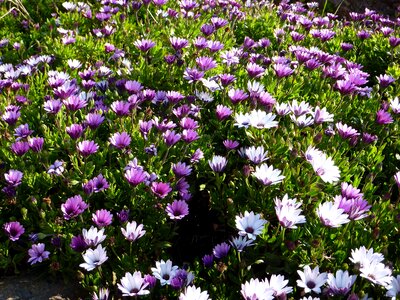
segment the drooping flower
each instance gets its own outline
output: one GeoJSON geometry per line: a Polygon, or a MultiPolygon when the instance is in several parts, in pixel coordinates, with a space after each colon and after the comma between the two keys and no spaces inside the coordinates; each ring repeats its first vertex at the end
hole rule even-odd
{"type": "Polygon", "coordinates": [[[142,276],[140,271],[136,271],[132,274],[126,271],[125,275],[120,281],[117,285],[119,289],[123,294],[123,296],[137,296],[146,295],[150,293],[150,291],[146,289],[149,285],[142,276]]]}
{"type": "Polygon", "coordinates": [[[73,236],[71,240],[70,246],[74,251],[78,252],[82,252],[88,248],[88,246],[84,239],[85,238],[81,235],[77,235],[79,236],[73,236]]]}
{"type": "Polygon", "coordinates": [[[394,120],[393,119],[390,113],[382,109],[380,109],[376,114],[376,123],[379,125],[383,125],[393,123],[394,120]]]}
{"type": "Polygon", "coordinates": [[[303,271],[299,270],[296,272],[300,275],[300,280],[297,280],[297,286],[300,287],[304,288],[305,293],[308,293],[312,291],[316,293],[321,293],[321,287],[326,283],[327,279],[327,275],[325,272],[321,273],[319,272],[319,268],[317,265],[312,271],[309,265],[305,266],[303,271]]]}
{"type": "Polygon", "coordinates": [[[45,251],[45,244],[41,243],[37,243],[39,244],[33,244],[31,248],[31,249],[28,250],[28,253],[30,257],[28,260],[31,264],[32,265],[36,263],[41,262],[49,257],[50,253],[49,251],[45,251]]]}
{"type": "Polygon", "coordinates": [[[133,242],[142,237],[146,232],[147,231],[143,230],[143,224],[141,224],[137,225],[136,221],[131,221],[133,222],[128,222],[126,225],[126,230],[125,228],[121,228],[121,231],[122,233],[128,241],[133,242]]]}
{"type": "Polygon", "coordinates": [[[250,239],[255,240],[257,236],[257,235],[261,234],[264,227],[264,226],[267,222],[266,220],[262,219],[260,214],[255,214],[251,211],[252,212],[245,211],[244,215],[240,215],[235,217],[236,228],[240,231],[238,232],[240,236],[246,236],[250,239]]]}
{"type": "Polygon", "coordinates": [[[102,246],[103,245],[98,245],[96,249],[89,249],[82,255],[85,262],[85,263],[80,264],[79,266],[86,269],[87,271],[91,271],[95,269],[96,267],[100,266],[108,259],[106,251],[102,246]]]}
{"type": "Polygon", "coordinates": [[[73,139],[77,139],[82,136],[84,129],[82,125],[78,124],[72,124],[71,126],[67,127],[66,126],[66,131],[69,136],[73,139]]]}

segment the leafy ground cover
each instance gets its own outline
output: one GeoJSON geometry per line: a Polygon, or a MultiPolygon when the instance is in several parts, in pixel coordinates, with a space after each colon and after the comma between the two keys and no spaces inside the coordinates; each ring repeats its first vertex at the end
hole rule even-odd
{"type": "Polygon", "coordinates": [[[141,297],[145,299],[341,299],[396,298],[400,292],[399,230],[400,144],[399,135],[400,19],[390,19],[371,10],[340,17],[315,3],[219,0],[143,1],[111,0],[79,2],[43,1],[38,4],[11,0],[1,2],[0,119],[0,211],[2,230],[0,237],[0,267],[3,274],[17,273],[29,268],[79,281],[93,299],[118,299],[122,297],[141,297]]]}

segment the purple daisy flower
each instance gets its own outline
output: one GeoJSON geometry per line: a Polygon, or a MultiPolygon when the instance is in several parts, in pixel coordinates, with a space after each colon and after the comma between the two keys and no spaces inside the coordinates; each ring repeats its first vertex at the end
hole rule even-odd
{"type": "Polygon", "coordinates": [[[221,121],[227,118],[232,114],[232,110],[229,107],[221,105],[217,105],[216,110],[216,115],[218,119],[219,120],[221,121]]]}
{"type": "Polygon", "coordinates": [[[16,141],[18,141],[22,139],[27,138],[30,134],[34,133],[32,132],[34,131],[29,129],[29,124],[23,124],[14,129],[14,133],[15,131],[14,136],[17,136],[16,141]]]}
{"type": "Polygon", "coordinates": [[[189,208],[187,203],[185,202],[187,201],[178,200],[174,200],[172,203],[168,204],[165,210],[170,218],[170,219],[174,219],[178,220],[183,218],[189,214],[189,208]]]}
{"type": "Polygon", "coordinates": [[[393,123],[393,119],[390,113],[384,110],[385,109],[380,109],[376,114],[376,123],[379,125],[383,125],[393,123]]]}
{"type": "Polygon", "coordinates": [[[188,176],[191,174],[192,168],[184,163],[180,162],[176,163],[178,164],[173,164],[172,166],[172,170],[177,177],[183,177],[188,176]]]}
{"type": "Polygon", "coordinates": [[[211,267],[213,265],[214,259],[214,255],[212,254],[208,255],[204,255],[202,259],[202,261],[205,267],[211,267]]]}
{"type": "Polygon", "coordinates": [[[4,174],[5,179],[8,184],[9,185],[13,187],[20,185],[23,177],[23,173],[21,171],[12,169],[8,171],[10,172],[4,174]]]}
{"type": "Polygon", "coordinates": [[[89,247],[87,243],[86,244],[84,237],[81,235],[77,235],[79,236],[73,236],[71,240],[70,246],[74,251],[78,252],[82,252],[88,248],[89,247]]]}
{"type": "Polygon", "coordinates": [[[17,241],[20,237],[25,231],[24,227],[17,221],[14,221],[6,223],[3,226],[3,228],[5,232],[8,236],[11,241],[17,241]]]}
{"type": "Polygon", "coordinates": [[[200,71],[195,68],[186,68],[185,72],[184,70],[184,74],[183,78],[186,79],[190,83],[196,82],[202,79],[204,75],[204,72],[200,71]]]}
{"type": "Polygon", "coordinates": [[[145,52],[149,51],[149,50],[155,46],[155,42],[152,41],[147,39],[142,39],[134,42],[134,44],[140,51],[145,52]]]}
{"type": "Polygon", "coordinates": [[[119,149],[121,149],[125,148],[129,146],[131,142],[131,138],[128,133],[124,132],[120,133],[116,133],[114,134],[109,138],[110,144],[119,149]]]}
{"type": "Polygon", "coordinates": [[[41,243],[37,243],[39,244],[33,244],[31,249],[28,250],[28,253],[30,257],[28,260],[31,264],[32,265],[36,263],[41,262],[49,257],[50,253],[49,251],[45,251],[45,244],[41,243]]]}
{"type": "Polygon", "coordinates": [[[163,134],[164,140],[164,141],[168,147],[173,146],[175,144],[181,139],[181,135],[176,133],[177,132],[168,130],[163,134]]]}
{"type": "Polygon", "coordinates": [[[63,213],[64,219],[69,220],[76,217],[85,211],[88,207],[89,206],[85,203],[80,195],[76,195],[67,199],[65,203],[61,205],[61,209],[63,213]]]}
{"type": "Polygon", "coordinates": [[[153,193],[153,194],[162,199],[166,197],[172,190],[169,183],[157,182],[152,182],[151,186],[151,190],[153,193]]]}
{"type": "Polygon", "coordinates": [[[95,153],[97,152],[99,146],[93,141],[85,140],[83,141],[78,143],[77,148],[77,149],[81,155],[85,157],[95,153]]]}
{"type": "Polygon", "coordinates": [[[110,107],[113,112],[118,116],[124,116],[129,115],[130,111],[130,103],[123,101],[114,101],[111,105],[110,107]]]}
{"type": "Polygon", "coordinates": [[[148,178],[148,173],[146,172],[141,168],[131,168],[125,171],[125,177],[129,183],[130,184],[133,186],[136,186],[141,183],[147,180],[148,178]]]}
{"type": "Polygon", "coordinates": [[[103,122],[105,118],[101,114],[95,113],[88,113],[90,114],[86,115],[86,123],[91,129],[95,129],[100,126],[102,122],[103,122]]]}
{"type": "Polygon", "coordinates": [[[82,136],[84,129],[82,125],[78,124],[72,124],[71,126],[67,127],[66,126],[66,131],[69,136],[73,139],[77,139],[82,136]]]}
{"type": "Polygon", "coordinates": [[[226,257],[231,247],[230,245],[224,242],[220,244],[218,244],[216,245],[213,250],[213,253],[216,258],[221,258],[219,259],[226,257]]]}
{"type": "Polygon", "coordinates": [[[239,146],[239,142],[234,140],[225,140],[224,139],[223,144],[228,150],[232,150],[237,148],[239,146]]]}
{"type": "Polygon", "coordinates": [[[33,137],[28,140],[28,142],[30,149],[34,152],[40,152],[42,150],[44,142],[44,139],[41,137],[33,137]]]}
{"type": "Polygon", "coordinates": [[[113,215],[108,211],[104,209],[100,209],[102,210],[97,210],[96,212],[92,214],[92,220],[99,228],[104,227],[110,225],[112,221],[113,217],[113,215]]]}
{"type": "Polygon", "coordinates": [[[18,156],[21,156],[28,152],[30,148],[29,145],[29,143],[25,141],[17,141],[11,145],[11,151],[18,156]]]}

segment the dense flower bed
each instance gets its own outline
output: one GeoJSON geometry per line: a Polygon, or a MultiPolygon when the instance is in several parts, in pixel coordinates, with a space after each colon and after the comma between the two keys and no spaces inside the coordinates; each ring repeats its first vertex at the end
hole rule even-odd
{"type": "Polygon", "coordinates": [[[44,1],[39,4],[7,0],[1,2],[0,81],[0,218],[3,231],[0,237],[0,264],[3,275],[33,267],[79,281],[93,299],[117,299],[128,296],[156,299],[340,299],[396,298],[400,292],[399,228],[400,146],[399,133],[400,19],[390,19],[371,10],[341,18],[314,3],[224,0],[144,0],[140,1],[114,0],[79,2],[44,1]]]}

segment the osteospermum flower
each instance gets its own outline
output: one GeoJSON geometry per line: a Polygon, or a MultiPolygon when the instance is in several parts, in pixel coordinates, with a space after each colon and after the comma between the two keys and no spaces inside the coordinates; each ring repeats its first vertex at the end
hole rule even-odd
{"type": "Polygon", "coordinates": [[[88,205],[85,203],[80,195],[76,195],[67,199],[66,202],[61,205],[61,211],[62,209],[64,219],[69,220],[76,217],[82,213],[88,208],[88,205]]]}
{"type": "Polygon", "coordinates": [[[183,218],[189,214],[189,208],[187,203],[185,202],[187,201],[179,200],[174,200],[172,203],[168,204],[165,210],[170,218],[171,219],[176,219],[178,220],[183,218]]]}
{"type": "Polygon", "coordinates": [[[230,245],[224,242],[223,243],[217,244],[213,249],[213,253],[216,258],[221,258],[219,259],[226,257],[230,249],[230,245]]]}
{"type": "Polygon", "coordinates": [[[23,176],[23,174],[21,171],[12,169],[8,171],[10,172],[4,174],[5,179],[8,185],[15,187],[21,184],[23,176]]]}
{"type": "Polygon", "coordinates": [[[239,252],[241,252],[247,247],[254,245],[254,240],[246,238],[248,237],[246,236],[240,236],[236,237],[232,237],[232,239],[228,242],[239,252]]]}
{"type": "Polygon", "coordinates": [[[381,253],[375,252],[372,248],[367,250],[365,246],[361,246],[360,248],[354,249],[351,251],[351,255],[350,260],[355,264],[359,264],[360,267],[362,267],[367,264],[368,264],[373,261],[380,262],[384,261],[384,257],[381,253]]]}
{"type": "Polygon", "coordinates": [[[269,112],[268,115],[265,111],[259,110],[254,110],[252,111],[251,111],[249,116],[250,122],[250,126],[260,129],[266,129],[276,127],[278,126],[278,121],[274,121],[276,117],[277,116],[269,112]]]}
{"type": "Polygon", "coordinates": [[[162,199],[166,197],[172,190],[169,183],[157,182],[152,182],[151,189],[151,190],[153,193],[153,194],[162,199]]]}
{"type": "Polygon", "coordinates": [[[156,262],[156,267],[150,269],[154,272],[152,273],[159,281],[160,279],[160,283],[162,286],[166,285],[170,285],[170,281],[174,276],[178,269],[178,266],[174,266],[173,267],[171,259],[166,261],[162,260],[156,262]]]}
{"type": "Polygon", "coordinates": [[[84,268],[88,271],[91,271],[97,267],[101,265],[108,259],[106,251],[102,246],[103,245],[98,245],[96,249],[89,249],[83,254],[83,258],[85,262],[85,263],[80,264],[80,267],[84,268]]]}
{"type": "Polygon", "coordinates": [[[273,274],[268,282],[268,278],[265,278],[265,282],[268,287],[274,291],[274,292],[273,296],[279,299],[286,298],[287,294],[291,293],[294,289],[290,286],[286,286],[289,282],[283,275],[277,275],[273,274]]]}
{"type": "Polygon", "coordinates": [[[188,286],[185,290],[185,291],[180,294],[179,299],[180,300],[208,300],[210,299],[207,291],[201,291],[201,289],[194,286],[188,286]]]}
{"type": "Polygon", "coordinates": [[[302,202],[297,202],[296,199],[290,199],[286,193],[281,201],[278,197],[275,200],[275,209],[280,225],[286,228],[290,228],[292,229],[297,228],[296,224],[301,224],[306,222],[306,219],[304,215],[301,215],[302,211],[300,208],[302,202]]]}
{"type": "Polygon", "coordinates": [[[78,143],[77,145],[77,149],[80,153],[81,155],[85,156],[85,157],[90,155],[96,153],[99,147],[94,141],[85,140],[83,141],[78,143]]]}
{"type": "Polygon", "coordinates": [[[128,241],[132,242],[135,241],[143,236],[146,232],[147,231],[143,230],[143,224],[141,224],[137,225],[136,221],[131,221],[133,222],[129,222],[126,224],[126,228],[121,228],[121,231],[122,233],[128,241]]]}
{"type": "Polygon", "coordinates": [[[326,156],[326,154],[319,150],[311,146],[309,146],[305,154],[306,159],[312,166],[317,175],[319,175],[321,179],[325,182],[332,183],[338,181],[340,177],[340,171],[338,167],[334,165],[332,158],[326,156]]]}
{"type": "Polygon", "coordinates": [[[108,288],[99,288],[98,295],[95,291],[92,296],[92,300],[108,300],[110,291],[109,290],[108,288]]]}
{"type": "Polygon", "coordinates": [[[103,228],[100,230],[92,226],[91,227],[89,230],[83,229],[82,231],[82,235],[86,244],[91,247],[92,246],[96,246],[103,242],[105,240],[106,236],[104,233],[105,229],[103,228]]]}
{"type": "Polygon", "coordinates": [[[118,132],[114,134],[109,138],[110,144],[118,149],[122,149],[127,147],[130,145],[131,139],[131,138],[128,133],[125,132],[119,133],[118,132]]]}
{"type": "Polygon", "coordinates": [[[241,285],[241,294],[245,300],[251,299],[252,300],[270,300],[274,299],[274,290],[268,287],[270,286],[263,281],[258,280],[260,279],[253,279],[253,278],[241,285]]]}
{"type": "Polygon", "coordinates": [[[299,270],[296,272],[300,275],[300,280],[297,280],[297,284],[299,288],[300,287],[304,288],[305,293],[308,293],[312,291],[316,293],[321,293],[321,286],[323,286],[327,280],[327,275],[324,271],[324,273],[320,273],[319,271],[319,267],[317,265],[312,271],[309,265],[305,266],[303,271],[299,270]]]}
{"type": "Polygon", "coordinates": [[[392,276],[392,279],[388,286],[386,286],[387,291],[385,295],[387,297],[391,297],[392,300],[395,300],[399,295],[400,297],[400,275],[397,275],[397,277],[392,276]]]}
{"type": "Polygon", "coordinates": [[[281,182],[285,177],[286,176],[280,175],[281,171],[277,169],[274,169],[273,166],[269,166],[266,164],[262,164],[258,166],[257,165],[255,171],[252,175],[258,179],[262,184],[267,186],[276,184],[281,182]]]}
{"type": "Polygon", "coordinates": [[[345,271],[339,270],[336,272],[336,276],[330,273],[329,272],[327,281],[328,287],[328,293],[331,295],[337,295],[344,296],[350,292],[351,288],[355,281],[357,277],[357,275],[349,275],[348,271],[345,271]]]}
{"type": "Polygon", "coordinates": [[[382,263],[375,260],[371,260],[373,261],[366,262],[360,269],[360,276],[365,278],[372,282],[372,283],[377,284],[383,286],[387,286],[391,283],[392,279],[391,274],[392,276],[392,270],[388,267],[386,266],[382,263]]]}
{"type": "Polygon", "coordinates": [[[24,227],[17,221],[14,221],[6,223],[3,226],[3,228],[5,232],[8,236],[11,241],[17,241],[20,237],[25,231],[24,227]]]}
{"type": "Polygon", "coordinates": [[[92,214],[92,221],[99,227],[104,227],[110,225],[112,221],[113,217],[113,216],[108,210],[102,209],[101,210],[97,210],[96,212],[92,214]]]}
{"type": "Polygon", "coordinates": [[[214,155],[212,159],[208,161],[209,164],[211,169],[215,172],[222,172],[225,168],[227,164],[227,160],[225,157],[217,155],[214,155]]]}
{"type": "Polygon", "coordinates": [[[245,211],[244,215],[240,215],[235,217],[236,228],[240,231],[238,232],[240,236],[246,236],[250,239],[255,240],[257,235],[261,234],[264,227],[264,226],[267,222],[266,220],[262,219],[260,214],[254,214],[254,212],[251,212],[245,211]]]}
{"type": "Polygon", "coordinates": [[[31,248],[31,249],[28,250],[28,253],[30,257],[28,260],[31,264],[32,265],[36,263],[41,262],[49,257],[50,253],[49,251],[45,251],[45,244],[41,243],[37,243],[39,244],[33,244],[31,248]]]}
{"type": "Polygon", "coordinates": [[[321,203],[317,209],[317,214],[322,224],[328,227],[332,227],[335,228],[339,227],[344,224],[345,224],[351,221],[350,220],[348,214],[344,213],[344,209],[339,208],[338,205],[333,202],[324,202],[326,203],[321,203]]]}
{"type": "Polygon", "coordinates": [[[123,294],[123,296],[137,296],[146,295],[150,293],[150,291],[145,289],[150,285],[148,284],[142,276],[140,271],[137,271],[132,274],[128,272],[126,272],[124,277],[120,279],[120,283],[117,284],[118,288],[123,294]]]}
{"type": "Polygon", "coordinates": [[[255,164],[259,164],[264,161],[268,159],[267,157],[268,151],[265,151],[263,146],[261,146],[255,147],[253,146],[245,149],[245,153],[248,159],[255,164]]]}

